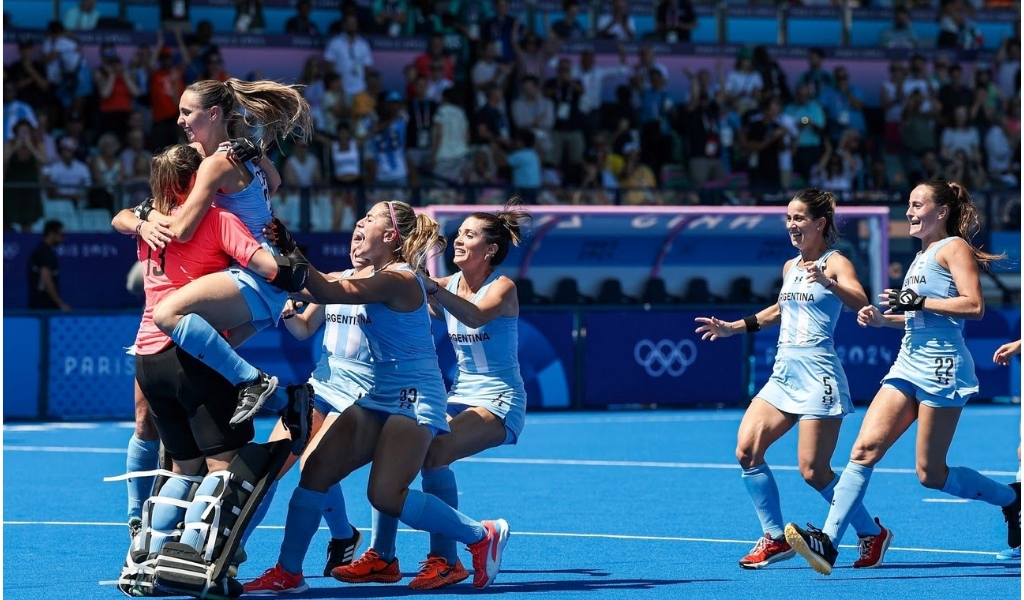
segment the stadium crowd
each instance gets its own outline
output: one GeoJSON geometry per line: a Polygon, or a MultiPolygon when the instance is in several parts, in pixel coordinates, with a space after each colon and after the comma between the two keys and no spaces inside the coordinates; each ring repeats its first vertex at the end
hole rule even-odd
{"type": "MultiPolygon", "coordinates": [[[[842,195],[861,192],[906,193],[918,182],[938,177],[961,181],[972,190],[1017,189],[1020,181],[1020,25],[1000,45],[994,63],[958,62],[959,51],[977,45],[972,5],[962,0],[944,0],[939,7],[939,35],[934,41],[917,37],[909,10],[895,9],[893,25],[880,33],[879,48],[939,48],[930,62],[920,53],[891,63],[879,80],[880,106],[869,106],[841,60],[824,61],[822,49],[807,48],[807,69],[791,81],[765,46],[746,47],[713,69],[668,69],[647,42],[687,41],[698,20],[689,0],[664,0],[653,4],[653,30],[639,30],[625,0],[604,3],[607,12],[591,19],[589,3],[564,0],[561,12],[528,18],[513,12],[507,0],[343,2],[338,20],[324,24],[312,18],[310,0],[301,0],[284,25],[268,23],[259,0],[238,0],[233,30],[325,36],[324,51],[311,53],[295,77],[313,111],[316,130],[311,144],[288,145],[276,158],[286,183],[276,203],[282,219],[298,222],[300,190],[317,189],[314,225],[321,229],[350,229],[363,206],[384,195],[417,202],[501,201],[513,189],[529,202],[655,204],[699,203],[707,190],[739,190],[728,197],[741,202],[765,191],[793,190],[810,184],[842,195]],[[425,36],[428,49],[403,68],[404,88],[386,89],[367,35],[425,36]],[[598,65],[594,53],[563,54],[563,42],[596,38],[640,44],[634,57],[620,45],[617,65],[598,65]],[[454,34],[464,41],[456,49],[445,43],[454,34]],[[460,185],[476,190],[464,197],[460,185]]],[[[95,28],[99,20],[95,0],[83,0],[49,25],[41,44],[25,37],[4,73],[4,229],[39,230],[45,220],[44,201],[64,201],[82,214],[99,213],[94,220],[79,219],[80,228],[109,221],[109,214],[147,196],[151,153],[179,139],[178,100],[185,86],[199,79],[260,78],[258,65],[226,65],[209,20],[159,30],[156,44],[136,46],[127,62],[114,44],[101,45],[99,65],[87,62],[74,32],[95,28]]]]}

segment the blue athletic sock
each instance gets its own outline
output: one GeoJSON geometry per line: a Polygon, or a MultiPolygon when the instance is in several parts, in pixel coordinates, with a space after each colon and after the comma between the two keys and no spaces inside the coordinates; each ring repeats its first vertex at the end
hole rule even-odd
{"type": "MultiPolygon", "coordinates": [[[[154,470],[158,467],[160,440],[142,440],[133,434],[128,444],[127,450],[126,473],[154,470]]],[[[128,511],[128,518],[141,518],[142,503],[151,495],[155,476],[134,477],[127,480],[128,511]]]]}
{"type": "Polygon", "coordinates": [[[374,549],[381,558],[387,562],[392,561],[396,554],[396,539],[399,520],[382,513],[376,509],[372,509],[372,529],[370,547],[374,549]]]}
{"type": "Polygon", "coordinates": [[[439,534],[467,545],[475,543],[483,539],[487,532],[481,524],[447,505],[436,497],[417,490],[410,489],[401,514],[399,518],[404,523],[418,530],[439,534]]]}
{"type": "MultiPolygon", "coordinates": [[[[422,492],[435,496],[453,509],[458,509],[458,489],[455,474],[448,466],[433,470],[422,470],[422,492]]],[[[430,553],[443,557],[450,565],[454,565],[458,557],[457,544],[454,540],[432,532],[430,536],[430,553]]]]}
{"type": "Polygon", "coordinates": [[[863,501],[873,468],[851,462],[846,467],[834,489],[834,493],[828,516],[822,531],[838,546],[850,522],[852,513],[863,501]]]}
{"type": "MultiPolygon", "coordinates": [[[[186,509],[173,505],[161,503],[154,503],[150,523],[153,533],[150,543],[150,552],[155,553],[159,551],[181,521],[186,509]]],[[[158,497],[182,500],[186,498],[192,486],[192,482],[174,478],[167,481],[160,490],[158,497]]]]}
{"type": "Polygon", "coordinates": [[[742,479],[751,498],[763,531],[770,534],[774,539],[779,539],[783,534],[783,521],[779,491],[772,472],[766,463],[755,467],[742,470],[742,479]]]}
{"type": "Polygon", "coordinates": [[[1013,489],[1006,484],[1000,483],[983,475],[972,469],[964,467],[949,467],[948,477],[941,491],[956,497],[973,500],[979,500],[1000,507],[1008,506],[1017,498],[1013,489]]]}
{"type": "Polygon", "coordinates": [[[278,562],[283,570],[291,574],[301,574],[305,555],[321,520],[326,502],[327,494],[297,487],[290,500],[285,529],[278,562]]]}
{"type": "MultiPolygon", "coordinates": [[[[859,536],[865,536],[869,535],[874,536],[880,534],[881,530],[879,526],[873,519],[870,514],[861,503],[854,510],[850,518],[850,524],[859,536]]],[[[840,478],[836,474],[828,486],[819,492],[824,499],[831,504],[834,496],[834,489],[840,478]]]]}
{"type": "Polygon", "coordinates": [[[354,533],[354,529],[351,525],[347,517],[347,513],[344,495],[340,483],[336,483],[327,490],[326,497],[326,504],[324,509],[323,516],[330,530],[332,538],[345,539],[352,537],[354,533]]]}
{"type": "Polygon", "coordinates": [[[258,370],[240,357],[220,334],[203,318],[195,314],[189,314],[182,317],[170,335],[171,339],[180,347],[222,375],[234,385],[254,380],[259,376],[258,370]]]}
{"type": "MultiPolygon", "coordinates": [[[[186,527],[179,542],[194,547],[198,552],[203,545],[207,537],[206,528],[201,530],[190,528],[189,525],[201,523],[203,514],[210,502],[194,500],[187,509],[184,520],[186,527]]],[[[208,495],[213,495],[222,480],[218,477],[207,476],[203,479],[196,492],[195,496],[208,495]]]]}
{"type": "Polygon", "coordinates": [[[247,544],[248,540],[255,530],[262,522],[268,512],[278,488],[279,481],[275,480],[268,488],[266,493],[263,499],[256,509],[240,541],[240,545],[243,549],[247,544]]]}

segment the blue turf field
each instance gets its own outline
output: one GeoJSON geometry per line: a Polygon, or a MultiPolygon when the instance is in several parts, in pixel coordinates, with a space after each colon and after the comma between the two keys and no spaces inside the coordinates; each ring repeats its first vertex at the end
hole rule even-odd
{"type": "MultiPolygon", "coordinates": [[[[742,571],[735,563],[749,550],[760,531],[734,461],[735,434],[742,412],[730,411],[529,414],[520,446],[495,449],[455,467],[460,486],[462,510],[477,518],[505,517],[513,529],[499,578],[487,591],[475,591],[468,580],[445,594],[411,591],[405,586],[426,554],[427,535],[403,529],[398,538],[399,556],[407,580],[395,585],[348,586],[320,576],[328,532],[320,530],[304,563],[312,589],[298,598],[494,595],[522,598],[886,598],[1021,598],[1020,565],[997,562],[993,556],[1006,542],[1000,509],[976,502],[963,502],[919,486],[913,469],[913,428],[878,467],[867,494],[866,505],[896,534],[885,565],[875,570],[853,571],[855,535],[849,531],[832,577],[817,576],[799,557],[758,572],[742,571]]],[[[102,476],[123,473],[130,425],[126,423],[12,424],[4,427],[3,597],[8,599],[121,598],[110,582],[117,578],[127,545],[124,483],[102,483],[102,476]]],[[[972,466],[1002,481],[1012,481],[1016,469],[1021,407],[988,405],[966,409],[950,454],[950,464],[972,466]]],[[[795,467],[796,437],[792,435],[779,442],[767,455],[779,482],[786,519],[821,524],[828,508],[819,496],[803,483],[795,467]]],[[[262,528],[253,535],[240,576],[245,581],[275,562],[290,491],[297,480],[294,472],[287,476],[262,528]]],[[[365,497],[365,468],[344,484],[351,521],[367,531],[371,517],[365,497]]],[[[832,465],[844,466],[863,411],[847,421],[832,465]]],[[[272,423],[261,419],[257,435],[264,438],[272,423]]]]}

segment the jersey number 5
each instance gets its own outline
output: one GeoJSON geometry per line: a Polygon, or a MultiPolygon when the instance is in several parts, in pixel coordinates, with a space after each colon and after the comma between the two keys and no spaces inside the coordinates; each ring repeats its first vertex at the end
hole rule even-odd
{"type": "Polygon", "coordinates": [[[823,389],[823,393],[822,400],[823,404],[828,405],[832,405],[834,401],[833,388],[829,376],[822,376],[823,389]]]}

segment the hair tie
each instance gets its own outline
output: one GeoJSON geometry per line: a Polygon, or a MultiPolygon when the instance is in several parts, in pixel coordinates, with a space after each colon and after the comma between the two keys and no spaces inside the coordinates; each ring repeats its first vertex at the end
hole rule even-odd
{"type": "Polygon", "coordinates": [[[395,212],[393,206],[393,202],[389,201],[386,203],[388,207],[390,215],[396,235],[398,241],[398,245],[402,244],[401,236],[399,231],[396,217],[395,212]]]}

